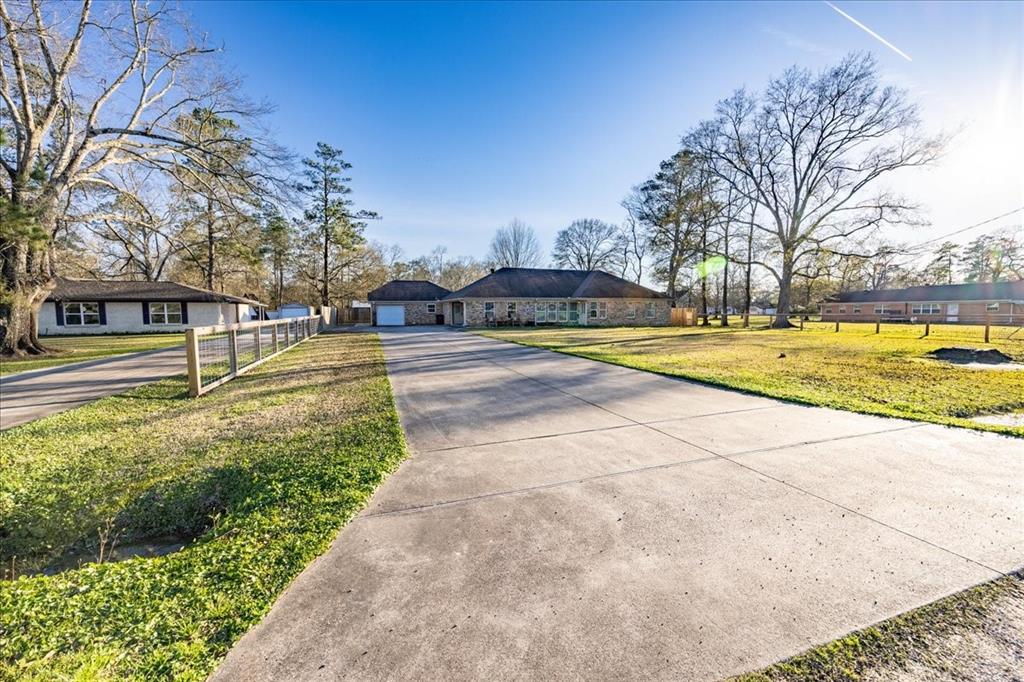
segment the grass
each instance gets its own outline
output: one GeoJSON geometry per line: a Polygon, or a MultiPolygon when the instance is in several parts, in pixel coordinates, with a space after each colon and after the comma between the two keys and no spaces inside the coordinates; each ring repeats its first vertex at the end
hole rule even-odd
{"type": "Polygon", "coordinates": [[[0,679],[205,679],[233,643],[266,613],[275,598],[309,561],[324,551],[339,529],[367,502],[373,491],[406,454],[405,446],[376,334],[320,335],[199,399],[187,399],[185,378],[174,378],[0,433],[0,562],[19,577],[0,582],[0,679]],[[169,554],[98,563],[94,560],[112,536],[119,546],[185,544],[183,549],[169,554]],[[55,574],[39,573],[72,564],[55,574]]]}
{"type": "Polygon", "coordinates": [[[1014,653],[1022,644],[1021,620],[1024,613],[1024,574],[1017,572],[942,599],[810,650],[760,671],[733,678],[732,682],[851,682],[861,680],[924,679],[1011,679],[1010,675],[1000,676],[998,672],[1009,673],[1019,662],[1014,653]],[[991,660],[1000,656],[1009,661],[991,660]],[[1008,670],[996,671],[1007,664],[1008,670]]]}
{"type": "Polygon", "coordinates": [[[1018,361],[1024,361],[1024,331],[1011,337],[1014,328],[994,328],[991,343],[985,345],[980,327],[933,326],[929,337],[923,337],[924,326],[885,325],[877,336],[874,324],[843,323],[837,334],[831,324],[809,323],[804,330],[730,327],[586,328],[535,328],[479,331],[486,336],[649,371],[670,375],[801,403],[972,428],[1024,436],[1024,427],[982,424],[970,418],[980,415],[1009,413],[1024,410],[1024,371],[974,369],[928,359],[929,352],[951,346],[981,346],[997,348],[1018,361]]]}
{"type": "Polygon", "coordinates": [[[164,334],[110,335],[49,337],[42,337],[41,342],[45,347],[52,349],[54,353],[44,356],[31,356],[23,358],[0,358],[0,376],[36,369],[130,353],[183,345],[186,337],[183,333],[164,334]]]}

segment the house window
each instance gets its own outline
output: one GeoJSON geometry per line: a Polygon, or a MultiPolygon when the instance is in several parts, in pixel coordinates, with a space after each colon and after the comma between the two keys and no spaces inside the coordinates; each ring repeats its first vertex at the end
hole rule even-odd
{"type": "Polygon", "coordinates": [[[607,319],[607,302],[603,302],[591,301],[589,307],[589,312],[588,314],[590,319],[607,319]]]}
{"type": "Polygon", "coordinates": [[[646,302],[645,307],[645,319],[654,319],[656,312],[656,306],[654,302],[646,302]]]}
{"type": "Polygon", "coordinates": [[[992,303],[987,303],[986,307],[986,311],[991,312],[998,312],[1000,309],[1000,302],[990,302],[992,303]]]}
{"type": "Polygon", "coordinates": [[[536,304],[535,307],[535,322],[538,324],[544,323],[547,321],[546,314],[546,308],[544,304],[536,304]]]}
{"type": "Polygon", "coordinates": [[[150,323],[156,325],[171,324],[182,325],[182,314],[181,303],[154,303],[150,302],[149,309],[150,323]]]}
{"type": "Polygon", "coordinates": [[[888,314],[893,311],[883,305],[875,305],[874,308],[874,315],[884,315],[888,314]]]}
{"type": "Polygon", "coordinates": [[[833,311],[833,310],[831,306],[827,306],[826,308],[826,312],[827,314],[831,314],[833,311]]]}
{"type": "Polygon", "coordinates": [[[65,324],[73,326],[93,326],[100,325],[99,304],[95,302],[75,302],[64,304],[64,310],[65,324]]]}
{"type": "Polygon", "coordinates": [[[568,322],[568,302],[563,301],[557,303],[558,317],[558,322],[568,322]]]}
{"type": "Polygon", "coordinates": [[[637,310],[636,309],[636,303],[627,303],[626,318],[629,319],[635,319],[637,310]]]}
{"type": "Polygon", "coordinates": [[[517,315],[517,302],[513,301],[507,302],[507,315],[509,319],[514,319],[517,315]]]}
{"type": "Polygon", "coordinates": [[[930,303],[932,304],[915,304],[911,306],[911,312],[915,315],[935,315],[940,314],[940,304],[930,303]]]}
{"type": "Polygon", "coordinates": [[[846,310],[847,309],[843,306],[840,306],[838,309],[838,313],[841,314],[845,314],[846,310]]]}
{"type": "Polygon", "coordinates": [[[579,307],[578,302],[574,301],[569,303],[569,323],[579,323],[579,307]]]}
{"type": "Polygon", "coordinates": [[[434,303],[428,303],[426,307],[428,313],[436,313],[436,304],[434,303]]]}
{"type": "Polygon", "coordinates": [[[860,314],[861,312],[861,306],[853,306],[852,313],[855,314],[860,314]]]}
{"type": "Polygon", "coordinates": [[[495,319],[495,303],[492,301],[488,301],[484,303],[484,312],[485,320],[492,321],[495,319]]]}

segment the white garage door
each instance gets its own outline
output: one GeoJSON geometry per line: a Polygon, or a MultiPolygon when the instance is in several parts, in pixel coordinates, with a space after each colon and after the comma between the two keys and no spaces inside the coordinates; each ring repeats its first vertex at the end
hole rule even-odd
{"type": "Polygon", "coordinates": [[[405,323],[405,311],[404,306],[377,306],[377,325],[382,326],[403,326],[405,323]]]}

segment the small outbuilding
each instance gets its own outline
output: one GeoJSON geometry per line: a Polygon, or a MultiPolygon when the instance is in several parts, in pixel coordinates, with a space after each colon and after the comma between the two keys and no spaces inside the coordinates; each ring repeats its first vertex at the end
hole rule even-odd
{"type": "Polygon", "coordinates": [[[193,327],[243,322],[260,318],[263,305],[257,301],[206,290],[172,282],[157,282],[56,279],[58,283],[41,307],[38,318],[39,335],[72,335],[175,332],[193,327]]]}
{"type": "Polygon", "coordinates": [[[378,326],[433,325],[445,324],[446,320],[439,301],[451,291],[426,280],[393,280],[370,292],[367,297],[371,307],[371,323],[378,326]]]}

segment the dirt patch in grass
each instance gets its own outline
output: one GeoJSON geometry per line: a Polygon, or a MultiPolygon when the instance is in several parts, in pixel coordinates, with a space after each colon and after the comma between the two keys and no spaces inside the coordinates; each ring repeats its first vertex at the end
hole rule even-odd
{"type": "MultiPolygon", "coordinates": [[[[961,365],[1001,366],[1015,364],[1010,356],[996,349],[992,348],[949,347],[937,349],[929,355],[936,359],[961,365]]],[[[1018,366],[1024,369],[1024,363],[1018,366]]]]}
{"type": "Polygon", "coordinates": [[[734,682],[887,682],[892,680],[910,682],[1020,681],[1024,650],[1024,575],[1018,572],[959,593],[818,647],[761,671],[734,678],[734,682]]]}

